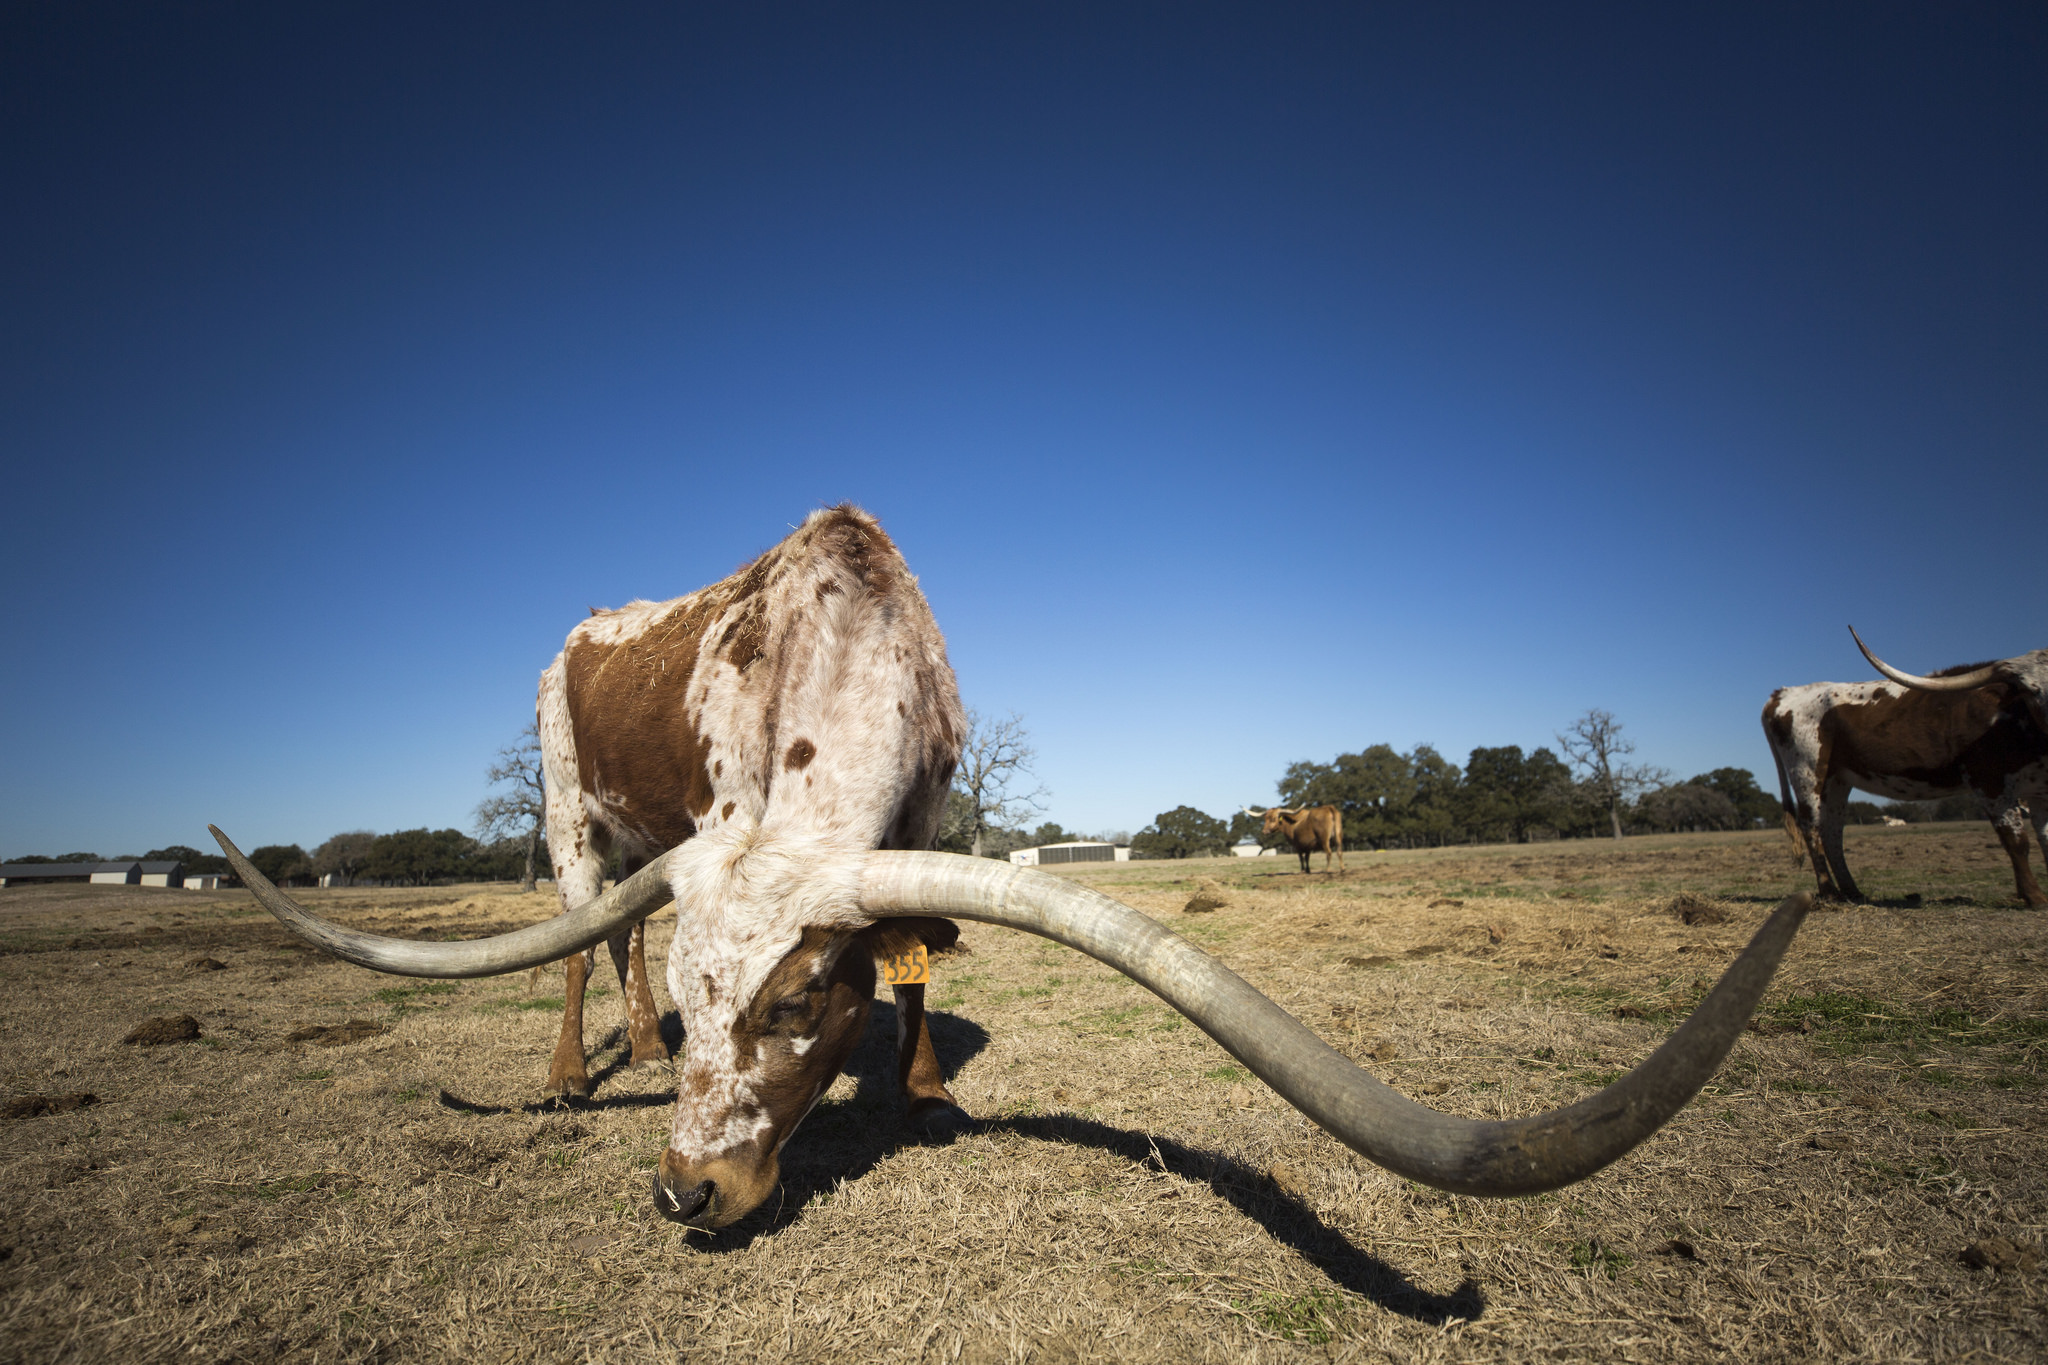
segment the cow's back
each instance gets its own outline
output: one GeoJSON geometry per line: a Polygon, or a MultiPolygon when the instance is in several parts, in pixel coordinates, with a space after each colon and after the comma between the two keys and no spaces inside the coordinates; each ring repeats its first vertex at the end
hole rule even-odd
{"type": "Polygon", "coordinates": [[[648,853],[728,821],[780,817],[818,826],[866,846],[928,846],[964,727],[953,676],[928,606],[893,543],[872,518],[853,507],[814,512],[796,532],[730,577],[684,597],[598,612],[576,627],[543,681],[540,713],[552,784],[558,793],[575,793],[591,819],[648,853]]]}

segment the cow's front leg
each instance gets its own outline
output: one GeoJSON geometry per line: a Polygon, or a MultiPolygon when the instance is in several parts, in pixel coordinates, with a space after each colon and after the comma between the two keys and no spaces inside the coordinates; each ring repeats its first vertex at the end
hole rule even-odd
{"type": "Polygon", "coordinates": [[[584,991],[591,970],[593,953],[585,950],[565,960],[565,1000],[561,1032],[553,1057],[544,1093],[586,1099],[593,1089],[585,1064],[582,1021],[584,991]]]}
{"type": "Polygon", "coordinates": [[[914,1127],[930,1130],[957,1128],[969,1121],[944,1084],[943,1075],[930,1037],[925,1008],[925,985],[919,984],[892,987],[897,1013],[898,1081],[906,1118],[914,1127]]]}
{"type": "Polygon", "coordinates": [[[651,993],[645,957],[645,921],[639,921],[628,931],[614,936],[607,942],[621,984],[632,1051],[629,1066],[636,1067],[668,1060],[670,1053],[660,1034],[659,1014],[651,993]]]}

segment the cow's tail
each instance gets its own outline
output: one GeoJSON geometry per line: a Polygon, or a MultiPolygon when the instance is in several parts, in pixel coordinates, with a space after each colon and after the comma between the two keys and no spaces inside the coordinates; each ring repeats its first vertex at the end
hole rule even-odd
{"type": "Polygon", "coordinates": [[[1794,847],[1796,866],[1804,866],[1807,852],[1806,841],[1798,824],[1796,808],[1790,789],[1788,776],[1778,740],[1773,728],[1777,695],[1775,692],[1764,709],[1762,720],[1768,746],[1773,758],[1779,784],[1783,827],[1794,847]]]}

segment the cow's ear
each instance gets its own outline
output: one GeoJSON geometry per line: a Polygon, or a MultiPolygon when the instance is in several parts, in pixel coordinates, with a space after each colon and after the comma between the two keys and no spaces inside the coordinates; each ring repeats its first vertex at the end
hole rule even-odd
{"type": "Polygon", "coordinates": [[[878,961],[908,952],[921,942],[931,954],[966,953],[968,948],[959,943],[959,928],[955,922],[947,919],[920,917],[902,917],[879,921],[856,935],[878,961]]]}

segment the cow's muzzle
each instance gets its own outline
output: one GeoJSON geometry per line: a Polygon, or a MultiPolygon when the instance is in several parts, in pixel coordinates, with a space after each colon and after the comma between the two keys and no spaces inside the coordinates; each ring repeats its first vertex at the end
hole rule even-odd
{"type": "Polygon", "coordinates": [[[705,1229],[710,1226],[710,1217],[715,1206],[716,1187],[712,1181],[706,1179],[680,1189],[669,1182],[664,1171],[657,1170],[653,1180],[653,1198],[656,1209],[663,1218],[679,1224],[705,1229]]]}

